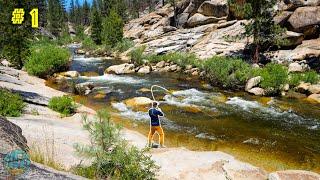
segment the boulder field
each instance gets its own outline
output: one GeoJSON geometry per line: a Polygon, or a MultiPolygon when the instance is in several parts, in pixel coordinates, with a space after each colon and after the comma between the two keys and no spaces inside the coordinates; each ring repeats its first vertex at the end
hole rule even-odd
{"type": "MultiPolygon", "coordinates": [[[[152,53],[161,54],[174,51],[182,51],[195,53],[199,58],[203,59],[208,58],[214,55],[225,55],[230,56],[241,55],[247,41],[251,40],[232,38],[245,31],[243,24],[247,23],[247,20],[242,20],[242,17],[237,17],[234,8],[229,7],[227,0],[182,0],[177,3],[176,8],[176,23],[179,27],[173,27],[172,22],[174,17],[173,6],[167,5],[149,14],[146,14],[139,18],[130,21],[126,24],[124,29],[125,37],[133,40],[137,43],[136,46],[147,45],[146,53],[152,53]]],[[[278,50],[269,52],[265,54],[275,61],[288,62],[306,60],[308,61],[320,58],[320,39],[319,35],[320,29],[320,1],[314,0],[298,1],[280,0],[275,7],[276,11],[274,15],[274,22],[288,29],[283,38],[289,41],[278,50]]],[[[244,1],[236,1],[241,5],[244,1]]]]}

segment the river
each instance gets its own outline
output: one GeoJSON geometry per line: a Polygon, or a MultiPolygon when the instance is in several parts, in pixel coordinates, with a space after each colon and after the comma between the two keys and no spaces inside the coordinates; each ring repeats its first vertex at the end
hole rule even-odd
{"type": "MultiPolygon", "coordinates": [[[[75,83],[92,82],[96,88],[87,96],[75,96],[77,101],[95,109],[106,108],[112,112],[115,121],[130,129],[138,131],[147,135],[149,126],[149,119],[147,113],[133,110],[126,106],[123,101],[130,98],[143,96],[151,98],[151,93],[147,90],[154,84],[160,85],[172,91],[173,95],[167,94],[162,90],[155,91],[156,99],[160,101],[160,105],[166,116],[162,120],[165,133],[166,145],[170,147],[184,147],[194,150],[217,150],[229,153],[241,160],[246,161],[269,171],[288,169],[302,169],[320,172],[320,105],[311,103],[302,99],[255,97],[243,92],[224,91],[210,86],[206,83],[196,78],[192,78],[184,74],[168,73],[153,73],[146,75],[131,74],[127,75],[103,75],[104,70],[109,66],[121,62],[113,60],[103,60],[99,58],[86,58],[82,56],[74,56],[70,68],[79,72],[83,75],[77,79],[75,83]],[[99,98],[97,94],[107,94],[99,98]]],[[[71,91],[63,86],[54,84],[48,80],[47,85],[66,92],[71,91]]]]}

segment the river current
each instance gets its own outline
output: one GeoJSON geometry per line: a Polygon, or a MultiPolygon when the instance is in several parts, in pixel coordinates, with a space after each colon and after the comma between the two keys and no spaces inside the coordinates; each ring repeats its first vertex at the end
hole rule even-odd
{"type": "MultiPolygon", "coordinates": [[[[99,58],[86,58],[82,56],[74,56],[70,69],[78,71],[82,74],[75,83],[92,82],[96,88],[87,96],[76,96],[77,100],[95,109],[106,108],[115,114],[115,120],[128,128],[147,134],[149,126],[149,118],[146,112],[132,109],[125,104],[123,100],[142,96],[151,98],[150,87],[155,84],[163,86],[171,91],[172,95],[160,90],[155,91],[155,96],[166,116],[162,120],[165,131],[166,145],[170,147],[186,147],[193,150],[217,150],[229,153],[240,159],[269,170],[296,169],[302,169],[320,172],[320,105],[309,102],[303,99],[256,97],[243,92],[224,91],[211,86],[199,79],[182,74],[168,73],[153,73],[146,75],[131,74],[127,75],[104,75],[104,71],[109,65],[122,63],[114,60],[103,60],[99,58]],[[101,98],[97,98],[97,94],[107,94],[101,98]]],[[[49,86],[68,92],[70,90],[48,82],[49,86]]]]}

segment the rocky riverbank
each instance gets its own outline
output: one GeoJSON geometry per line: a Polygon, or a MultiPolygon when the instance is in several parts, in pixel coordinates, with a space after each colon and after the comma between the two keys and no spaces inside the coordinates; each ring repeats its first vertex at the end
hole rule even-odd
{"type": "MultiPolygon", "coordinates": [[[[21,127],[22,133],[27,139],[29,147],[38,145],[45,153],[48,149],[48,144],[54,143],[53,149],[48,150],[52,153],[54,152],[55,159],[63,165],[66,169],[85,160],[76,155],[73,148],[74,143],[88,143],[88,136],[81,126],[81,115],[85,113],[91,115],[96,112],[84,106],[79,107],[76,114],[71,117],[62,118],[60,115],[47,108],[48,101],[51,97],[64,95],[65,93],[52,89],[46,86],[44,80],[30,76],[25,72],[5,67],[1,67],[1,76],[0,86],[21,94],[27,103],[27,107],[23,116],[16,118],[9,118],[9,120],[21,127]]],[[[300,176],[304,179],[319,179],[319,175],[311,172],[303,171],[286,171],[276,172],[269,174],[262,169],[241,161],[237,160],[232,156],[222,152],[213,151],[201,152],[191,151],[184,148],[166,148],[164,149],[153,149],[150,153],[157,164],[161,166],[158,176],[159,179],[267,179],[268,177],[272,179],[301,179],[300,176]]],[[[141,148],[145,146],[146,138],[144,135],[124,128],[122,133],[124,138],[134,145],[141,148]]]]}

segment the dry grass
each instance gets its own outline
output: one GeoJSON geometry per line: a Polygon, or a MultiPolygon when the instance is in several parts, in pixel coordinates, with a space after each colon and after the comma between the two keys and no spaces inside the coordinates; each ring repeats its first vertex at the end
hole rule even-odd
{"type": "Polygon", "coordinates": [[[54,169],[62,171],[66,171],[65,167],[60,163],[56,160],[55,149],[54,133],[52,131],[52,137],[49,138],[47,133],[46,135],[45,133],[45,142],[44,144],[40,144],[34,143],[30,146],[29,155],[30,155],[30,159],[35,162],[48,166],[54,169]]]}

